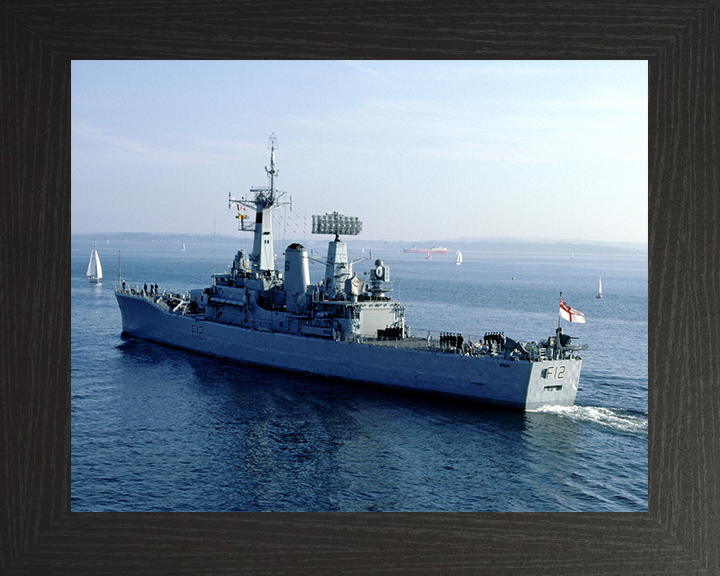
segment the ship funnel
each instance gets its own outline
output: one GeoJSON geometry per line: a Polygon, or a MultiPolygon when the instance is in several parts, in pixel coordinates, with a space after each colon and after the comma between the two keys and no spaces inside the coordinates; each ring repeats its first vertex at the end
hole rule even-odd
{"type": "Polygon", "coordinates": [[[286,248],[285,255],[285,269],[284,284],[286,295],[287,308],[290,313],[298,313],[297,300],[299,296],[305,294],[310,283],[309,264],[308,255],[306,250],[301,244],[293,243],[286,248]]]}

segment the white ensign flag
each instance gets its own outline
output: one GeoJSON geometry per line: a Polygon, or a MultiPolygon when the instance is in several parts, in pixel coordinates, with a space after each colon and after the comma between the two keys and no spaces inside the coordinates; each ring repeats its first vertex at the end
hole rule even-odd
{"type": "Polygon", "coordinates": [[[560,304],[560,308],[559,313],[562,318],[570,322],[585,323],[586,321],[584,315],[578,311],[572,308],[564,302],[561,297],[560,304]]]}

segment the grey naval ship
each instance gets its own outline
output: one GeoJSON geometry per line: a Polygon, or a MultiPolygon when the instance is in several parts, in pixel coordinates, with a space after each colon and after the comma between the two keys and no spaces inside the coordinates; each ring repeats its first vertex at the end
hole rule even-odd
{"type": "Polygon", "coordinates": [[[483,337],[413,329],[404,322],[404,306],[391,298],[390,268],[377,258],[361,279],[352,266],[360,261],[350,260],[343,236],[360,234],[362,221],[337,212],[312,217],[312,233],[334,236],[328,245],[323,282],[310,284],[308,251],[300,243],[292,243],[285,249],[282,270],[276,269],[273,247],[272,210],[291,202],[276,188],[275,137],[270,138],[270,164],[265,170],[270,184],[265,188],[250,188],[250,196],[236,199],[229,193],[229,207],[255,210],[254,224],[241,217],[238,228],[255,234],[250,256],[239,250],[227,272],[213,274],[211,286],[182,294],[150,288],[126,288],[120,277],[114,292],[121,311],[123,331],[131,336],[237,362],[325,377],[329,386],[336,379],[428,393],[527,410],[548,406],[569,406],[575,402],[582,362],[577,352],[588,347],[573,345],[560,327],[544,341],[523,343],[498,332],[486,333],[483,337]]]}

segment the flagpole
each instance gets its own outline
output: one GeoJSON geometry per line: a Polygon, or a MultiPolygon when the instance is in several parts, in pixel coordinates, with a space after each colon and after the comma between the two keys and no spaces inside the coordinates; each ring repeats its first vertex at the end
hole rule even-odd
{"type": "MultiPolygon", "coordinates": [[[[562,317],[559,311],[558,318],[558,330],[562,329],[561,328],[561,321],[562,317]]],[[[562,292],[560,292],[560,300],[562,304],[562,292]]]]}
{"type": "Polygon", "coordinates": [[[560,350],[560,335],[562,332],[561,324],[562,316],[560,313],[562,309],[562,292],[560,292],[560,305],[558,315],[558,327],[556,333],[554,352],[555,352],[554,357],[557,358],[560,350]]]}

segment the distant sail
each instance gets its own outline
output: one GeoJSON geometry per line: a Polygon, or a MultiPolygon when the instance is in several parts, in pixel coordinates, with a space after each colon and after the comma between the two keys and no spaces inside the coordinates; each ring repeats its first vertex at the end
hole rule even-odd
{"type": "Polygon", "coordinates": [[[596,298],[601,299],[602,297],[602,287],[601,278],[600,276],[599,283],[599,290],[597,296],[596,294],[596,298]]]}
{"type": "Polygon", "coordinates": [[[87,275],[89,281],[97,283],[102,279],[102,269],[100,260],[98,254],[96,250],[96,246],[94,245],[91,255],[86,275],[87,275]]]}
{"type": "Polygon", "coordinates": [[[457,254],[456,266],[457,265],[461,265],[462,263],[462,255],[460,251],[458,249],[457,254]]]}

